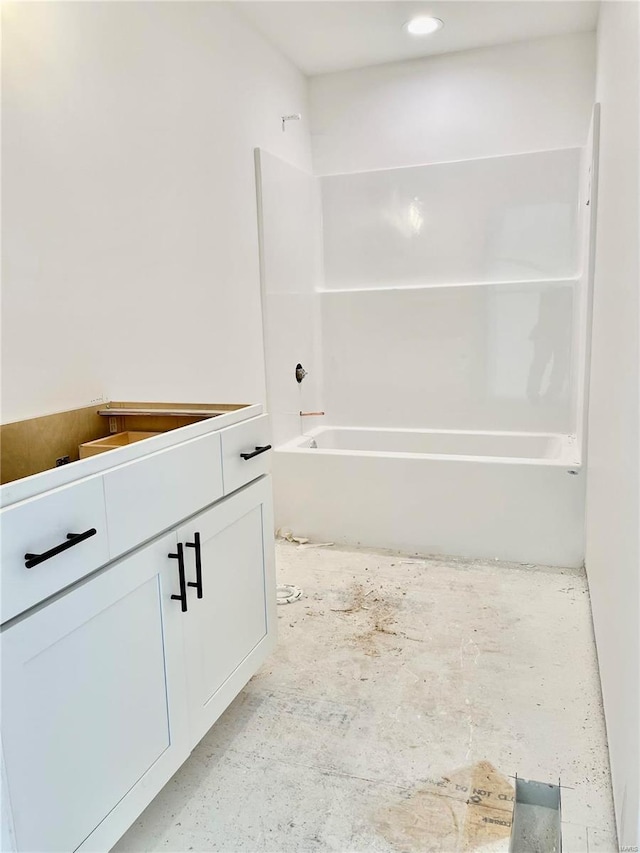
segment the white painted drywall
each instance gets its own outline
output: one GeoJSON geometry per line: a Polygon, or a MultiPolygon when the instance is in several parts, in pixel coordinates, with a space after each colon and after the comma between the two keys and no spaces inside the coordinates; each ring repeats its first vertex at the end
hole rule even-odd
{"type": "Polygon", "coordinates": [[[310,169],[306,79],[231,9],[218,3],[54,3],[3,3],[2,110],[3,233],[2,418],[4,422],[87,404],[100,395],[161,400],[258,401],[265,398],[254,163],[253,149],[260,145],[299,166],[310,169]],[[302,112],[302,119],[281,130],[281,114],[302,112]]]}
{"type": "Polygon", "coordinates": [[[594,33],[583,33],[541,39],[313,77],[310,84],[314,170],[321,175],[481,157],[585,145],[593,102],[595,59],[594,33]]]}
{"type": "Polygon", "coordinates": [[[518,0],[502,0],[498,2],[478,2],[474,0],[431,0],[427,5],[389,0],[385,2],[300,2],[296,0],[266,3],[261,0],[254,2],[244,0],[240,5],[242,12],[276,46],[309,76],[457,52],[494,45],[504,45],[561,34],[595,31],[598,14],[598,0],[555,0],[551,2],[522,2],[518,0]],[[411,37],[404,26],[413,15],[421,12],[441,18],[445,26],[433,37],[411,37]]]}
{"type": "Polygon", "coordinates": [[[301,429],[314,422],[300,417],[299,411],[319,411],[322,404],[322,377],[319,295],[322,278],[322,233],[319,180],[307,171],[299,169],[264,151],[258,151],[256,181],[259,189],[259,216],[261,239],[261,263],[268,407],[271,414],[274,443],[278,445],[300,434],[301,429]],[[301,383],[296,381],[295,368],[300,362],[308,373],[301,383]]]}
{"type": "Polygon", "coordinates": [[[639,469],[639,402],[640,356],[638,343],[639,297],[639,171],[640,155],[638,130],[640,17],[638,3],[606,2],[601,7],[598,35],[597,98],[601,105],[600,148],[588,445],[586,566],[589,580],[603,692],[620,845],[634,850],[640,842],[639,811],[640,789],[640,704],[638,696],[640,677],[639,628],[640,624],[639,469]]]}

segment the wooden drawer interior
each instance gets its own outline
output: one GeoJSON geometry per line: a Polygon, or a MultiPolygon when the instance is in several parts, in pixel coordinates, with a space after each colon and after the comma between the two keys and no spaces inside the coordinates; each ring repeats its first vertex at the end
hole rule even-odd
{"type": "Polygon", "coordinates": [[[121,432],[80,445],[79,452],[79,458],[81,459],[131,444],[138,441],[158,435],[161,432],[155,431],[130,431],[121,432]]]}

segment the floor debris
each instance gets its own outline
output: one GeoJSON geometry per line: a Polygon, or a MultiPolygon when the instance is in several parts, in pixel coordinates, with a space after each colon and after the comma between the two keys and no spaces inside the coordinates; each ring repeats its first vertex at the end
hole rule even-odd
{"type": "Polygon", "coordinates": [[[298,600],[302,597],[303,592],[300,588],[290,584],[286,584],[282,585],[278,585],[276,592],[278,605],[291,603],[298,600]]]}
{"type": "Polygon", "coordinates": [[[281,539],[292,543],[296,543],[299,545],[304,545],[309,543],[309,539],[304,537],[298,537],[293,535],[293,531],[288,528],[279,528],[275,534],[277,539],[281,539]]]}

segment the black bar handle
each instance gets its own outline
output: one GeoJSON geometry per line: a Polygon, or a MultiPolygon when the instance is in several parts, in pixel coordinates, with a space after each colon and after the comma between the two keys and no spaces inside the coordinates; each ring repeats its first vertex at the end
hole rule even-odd
{"type": "Polygon", "coordinates": [[[247,460],[255,457],[267,451],[273,449],[271,444],[264,446],[256,446],[254,451],[249,453],[241,453],[240,455],[242,459],[247,460]]]}
{"type": "Polygon", "coordinates": [[[171,594],[171,599],[181,601],[181,608],[182,612],[187,612],[187,594],[185,574],[185,568],[183,548],[182,542],[177,544],[177,553],[169,553],[167,557],[178,560],[180,595],[171,594]]]}
{"type": "Polygon", "coordinates": [[[95,528],[92,528],[80,534],[69,533],[66,535],[67,541],[41,554],[27,553],[24,555],[25,563],[25,567],[29,569],[63,552],[93,536],[98,532],[95,528]]]}
{"type": "Polygon", "coordinates": [[[202,575],[201,550],[200,533],[198,532],[194,532],[194,542],[186,542],[186,547],[195,549],[196,582],[188,582],[187,586],[197,588],[197,598],[199,599],[203,598],[202,575]]]}

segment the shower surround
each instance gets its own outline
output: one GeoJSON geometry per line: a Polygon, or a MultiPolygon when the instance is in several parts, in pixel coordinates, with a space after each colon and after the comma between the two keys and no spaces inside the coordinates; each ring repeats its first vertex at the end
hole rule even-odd
{"type": "Polygon", "coordinates": [[[594,146],[591,138],[586,147],[313,178],[261,151],[258,158],[263,290],[269,398],[277,444],[274,460],[276,523],[312,538],[431,553],[572,566],[582,565],[584,553],[583,409],[587,348],[590,172],[594,146]],[[295,211],[297,233],[309,252],[286,243],[286,220],[295,211]],[[299,360],[308,370],[314,385],[296,384],[292,369],[299,360]],[[323,418],[298,417],[305,410],[324,411],[323,418]]]}

